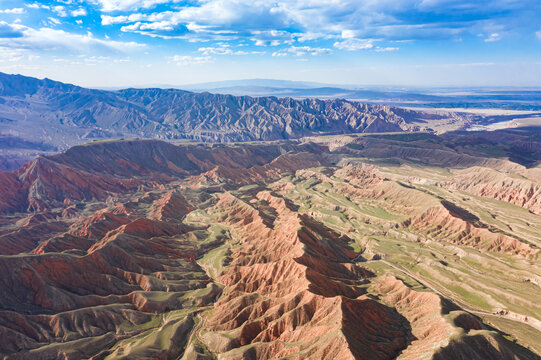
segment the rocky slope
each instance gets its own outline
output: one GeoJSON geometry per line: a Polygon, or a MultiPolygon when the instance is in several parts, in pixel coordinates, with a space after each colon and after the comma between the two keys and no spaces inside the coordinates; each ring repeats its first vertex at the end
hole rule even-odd
{"type": "Polygon", "coordinates": [[[39,211],[53,207],[80,201],[103,200],[116,194],[146,188],[152,188],[177,179],[213,170],[218,166],[229,169],[242,169],[271,162],[281,154],[291,151],[311,150],[314,154],[320,151],[316,145],[300,146],[288,143],[274,145],[245,146],[239,147],[182,145],[176,146],[165,142],[148,140],[142,141],[107,142],[75,147],[62,154],[51,156],[41,156],[26,164],[17,171],[10,173],[1,172],[4,196],[0,201],[0,212],[9,212],[30,210],[39,211]]]}
{"type": "Polygon", "coordinates": [[[233,250],[228,270],[217,279],[225,285],[227,290],[216,304],[203,329],[202,341],[208,344],[209,350],[226,359],[253,357],[258,358],[281,358],[285,357],[315,359],[325,358],[346,359],[360,358],[362,354],[373,353],[373,358],[393,358],[407,345],[410,335],[408,331],[400,331],[408,325],[399,314],[375,301],[362,296],[367,292],[357,286],[364,284],[370,274],[350,264],[356,253],[346,250],[346,240],[309,218],[295,213],[286,201],[267,192],[260,192],[253,198],[276,214],[269,225],[259,214],[258,209],[228,194],[224,195],[216,205],[221,220],[230,225],[239,238],[240,246],[233,250]],[[375,336],[379,337],[378,343],[370,340],[375,336]]]}
{"type": "Polygon", "coordinates": [[[463,209],[458,207],[451,203],[444,201],[442,206],[429,208],[424,214],[406,220],[402,225],[413,230],[421,231],[429,235],[433,238],[475,248],[485,251],[493,251],[497,252],[510,253],[523,256],[528,256],[537,254],[539,250],[496,229],[491,229],[487,225],[480,222],[476,216],[463,209]]]}
{"type": "MultiPolygon", "coordinates": [[[[523,174],[508,174],[485,168],[472,168],[467,171],[461,171],[448,182],[442,182],[439,186],[462,190],[479,196],[488,197],[508,202],[528,209],[537,215],[541,215],[541,186],[538,181],[528,179],[523,174]]],[[[534,176],[540,181],[541,177],[534,176]]],[[[532,172],[526,172],[526,176],[532,172]]]]}
{"type": "Polygon", "coordinates": [[[7,359],[274,359],[455,359],[457,355],[469,359],[540,359],[541,306],[534,300],[541,296],[539,256],[541,216],[504,200],[450,187],[455,182],[459,185],[461,168],[473,164],[481,182],[489,166],[498,165],[498,172],[535,183],[537,171],[513,161],[470,154],[468,147],[442,149],[444,157],[436,158],[435,143],[409,136],[396,138],[364,137],[347,142],[326,137],[321,144],[285,142],[236,145],[174,145],[158,141],[116,141],[77,146],[60,155],[40,157],[13,173],[0,173],[2,184],[0,235],[0,357],[7,359]],[[360,147],[380,141],[381,149],[360,147]],[[382,154],[395,154],[382,160],[382,154]]]}

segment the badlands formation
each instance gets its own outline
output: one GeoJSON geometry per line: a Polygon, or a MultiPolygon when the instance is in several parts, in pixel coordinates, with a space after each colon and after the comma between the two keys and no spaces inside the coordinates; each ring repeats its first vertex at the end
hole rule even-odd
{"type": "Polygon", "coordinates": [[[155,140],[107,141],[73,147],[63,154],[39,157],[14,172],[0,172],[0,357],[6,359],[450,359],[540,359],[541,350],[541,266],[539,261],[541,242],[541,133],[516,129],[486,133],[459,132],[440,135],[417,133],[330,136],[254,144],[175,145],[155,140]]]}

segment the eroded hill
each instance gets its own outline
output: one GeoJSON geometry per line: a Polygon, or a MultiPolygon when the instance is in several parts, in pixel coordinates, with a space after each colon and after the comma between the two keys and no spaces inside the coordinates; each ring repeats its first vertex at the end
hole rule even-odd
{"type": "MultiPolygon", "coordinates": [[[[538,213],[539,161],[534,145],[526,163],[515,158],[512,150],[524,142],[524,134],[511,132],[496,146],[466,134],[457,134],[456,141],[416,135],[326,137],[302,144],[290,142],[242,145],[173,145],[157,141],[126,141],[97,143],[76,147],[60,155],[38,158],[14,173],[2,173],[0,248],[0,354],[7,359],[280,359],[457,359],[539,359],[541,327],[541,269],[539,261],[541,218],[538,213]],[[515,191],[527,183],[533,191],[515,191]]],[[[528,144],[538,140],[528,137],[528,144]]]]}

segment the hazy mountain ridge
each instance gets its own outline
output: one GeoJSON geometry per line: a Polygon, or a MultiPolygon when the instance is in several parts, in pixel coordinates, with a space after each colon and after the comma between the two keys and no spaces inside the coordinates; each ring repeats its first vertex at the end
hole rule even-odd
{"type": "Polygon", "coordinates": [[[18,121],[10,112],[10,106],[15,113],[18,106],[25,109],[24,115],[57,120],[57,125],[74,125],[87,129],[121,132],[126,135],[220,141],[274,140],[284,138],[292,138],[319,132],[368,132],[385,131],[390,128],[394,131],[409,130],[408,120],[423,116],[412,111],[408,113],[409,119],[404,119],[392,108],[384,106],[372,106],[341,100],[333,101],[280,99],[272,97],[256,98],[204,93],[193,93],[176,89],[129,89],[112,92],[108,91],[88,89],[49,80],[40,80],[19,76],[1,75],[2,114],[5,119],[18,121]]]}
{"type": "MultiPolygon", "coordinates": [[[[38,142],[53,149],[60,150],[94,139],[133,137],[221,142],[288,139],[317,134],[335,134],[359,132],[390,132],[428,129],[427,120],[469,121],[473,116],[445,113],[438,114],[406,110],[380,105],[368,105],[341,99],[327,100],[306,99],[296,100],[289,98],[236,96],[204,93],[196,93],[175,89],[129,89],[114,91],[88,89],[47,79],[42,80],[18,75],[0,74],[0,117],[2,124],[0,135],[19,138],[19,142],[38,142]]],[[[4,159],[11,157],[28,159],[43,151],[39,146],[34,149],[7,147],[0,156],[4,159]]]]}
{"type": "Polygon", "coordinates": [[[188,85],[185,89],[195,91],[207,91],[212,93],[238,95],[290,97],[298,99],[315,97],[322,99],[342,98],[374,104],[385,104],[397,106],[441,108],[490,108],[539,111],[541,107],[541,92],[539,88],[518,89],[512,88],[412,88],[397,86],[392,87],[374,86],[361,87],[361,86],[298,82],[263,79],[247,79],[242,80],[214,82],[188,85]]]}

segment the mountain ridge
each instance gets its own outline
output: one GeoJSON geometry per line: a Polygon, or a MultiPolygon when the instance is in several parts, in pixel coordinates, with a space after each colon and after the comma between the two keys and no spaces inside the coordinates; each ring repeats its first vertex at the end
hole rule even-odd
{"type": "Polygon", "coordinates": [[[202,174],[223,165],[232,170],[243,169],[265,165],[291,151],[303,152],[308,151],[316,155],[322,147],[312,144],[296,144],[289,142],[255,145],[246,144],[241,147],[216,145],[177,145],[157,140],[126,140],[119,141],[95,142],[74,147],[63,153],[51,156],[40,156],[24,165],[15,172],[0,172],[0,180],[3,185],[0,202],[0,213],[7,213],[16,211],[40,211],[80,201],[103,200],[109,196],[128,191],[136,191],[142,188],[153,188],[180,178],[202,174]]]}
{"type": "Polygon", "coordinates": [[[47,147],[50,152],[61,151],[75,145],[90,141],[117,138],[148,138],[185,141],[226,142],[262,141],[298,138],[309,135],[355,133],[392,132],[431,130],[429,120],[460,123],[471,121],[472,115],[458,115],[451,113],[431,113],[408,110],[382,105],[369,105],[342,99],[323,100],[313,99],[296,100],[291,98],[237,96],[207,93],[197,93],[176,89],[127,89],[112,91],[88,89],[47,79],[41,80],[20,75],[0,74],[0,139],[9,137],[13,143],[41,145],[15,147],[10,144],[0,148],[0,164],[4,163],[8,170],[45,151],[42,147],[47,147]]]}

